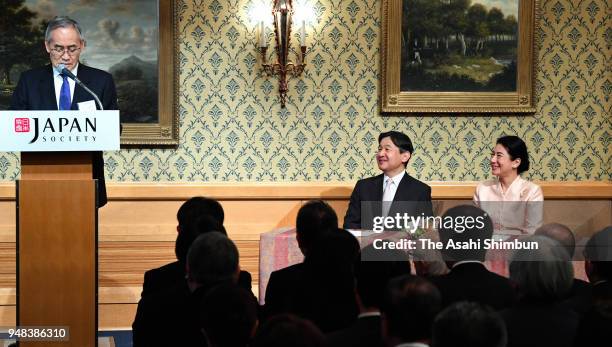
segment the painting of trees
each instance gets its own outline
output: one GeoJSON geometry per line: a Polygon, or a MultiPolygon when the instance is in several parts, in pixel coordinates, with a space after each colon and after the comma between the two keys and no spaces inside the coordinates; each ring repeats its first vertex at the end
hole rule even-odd
{"type": "Polygon", "coordinates": [[[401,61],[401,90],[418,91],[516,91],[516,62],[517,58],[518,8],[506,14],[499,8],[489,6],[487,1],[481,0],[404,0],[402,4],[401,61]]]}

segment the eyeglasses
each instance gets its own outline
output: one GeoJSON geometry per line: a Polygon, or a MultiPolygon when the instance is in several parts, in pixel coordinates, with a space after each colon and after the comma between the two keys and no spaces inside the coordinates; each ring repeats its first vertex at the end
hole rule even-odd
{"type": "Polygon", "coordinates": [[[70,57],[77,53],[76,52],[80,51],[81,48],[72,46],[68,47],[57,46],[51,49],[51,53],[60,56],[64,55],[64,53],[67,53],[70,57]]]}

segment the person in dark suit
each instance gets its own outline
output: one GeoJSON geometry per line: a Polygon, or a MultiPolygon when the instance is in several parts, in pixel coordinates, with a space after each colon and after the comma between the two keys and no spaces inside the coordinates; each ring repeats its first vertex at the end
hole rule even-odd
{"type": "Polygon", "coordinates": [[[374,347],[382,345],[381,321],[380,307],[388,284],[393,278],[409,274],[411,270],[410,262],[406,253],[398,250],[388,250],[383,254],[377,252],[372,245],[364,248],[354,266],[356,291],[355,295],[359,310],[357,321],[349,327],[329,334],[328,339],[331,347],[374,347]]]}
{"type": "Polygon", "coordinates": [[[474,247],[474,249],[455,249],[449,246],[449,242],[467,242],[471,241],[478,242],[483,246],[484,240],[492,238],[493,224],[490,217],[482,210],[477,207],[469,205],[461,205],[449,209],[442,217],[442,221],[451,220],[458,221],[470,218],[482,220],[482,228],[479,222],[461,226],[455,223],[448,223],[450,227],[445,227],[447,223],[443,223],[439,228],[440,240],[443,244],[441,252],[450,272],[444,275],[430,278],[432,282],[436,285],[442,294],[443,307],[459,301],[471,301],[486,304],[498,310],[511,306],[515,300],[515,294],[509,280],[486,269],[483,263],[487,250],[483,247],[474,247]]]}
{"type": "Polygon", "coordinates": [[[267,315],[282,313],[290,313],[312,321],[322,332],[327,333],[345,328],[354,323],[357,316],[358,310],[354,294],[354,276],[352,267],[359,253],[359,244],[355,237],[344,229],[337,229],[320,238],[321,244],[314,249],[308,255],[300,266],[295,266],[287,271],[279,270],[271,277],[266,294],[266,305],[271,304],[267,315]]]}
{"type": "MultiPolygon", "coordinates": [[[[79,63],[79,57],[85,47],[85,43],[80,26],[76,21],[68,17],[55,17],[48,24],[45,34],[45,47],[50,57],[50,65],[33,69],[22,73],[12,97],[9,109],[14,110],[77,110],[86,102],[93,103],[94,98],[84,89],[59,71],[58,65],[63,64],[98,96],[105,110],[118,110],[116,88],[111,74],[79,63]]],[[[104,165],[102,152],[93,152],[93,179],[98,179],[98,190],[96,206],[101,207],[107,203],[107,198],[104,175],[104,165]]]]}
{"type": "MultiPolygon", "coordinates": [[[[573,259],[575,251],[575,238],[573,232],[565,225],[557,223],[549,223],[539,227],[534,234],[548,237],[555,240],[561,244],[568,254],[569,259],[573,259]]],[[[571,291],[566,299],[564,299],[564,305],[570,307],[578,313],[582,314],[588,309],[589,303],[589,299],[591,296],[591,287],[589,283],[574,277],[571,291]]]]}
{"type": "Polygon", "coordinates": [[[265,298],[265,318],[278,314],[289,313],[311,320],[319,329],[326,333],[348,327],[357,317],[357,306],[354,296],[354,285],[353,264],[359,253],[359,243],[352,234],[345,230],[337,228],[337,217],[333,209],[324,201],[316,200],[306,203],[298,212],[296,227],[296,237],[300,248],[304,254],[304,262],[273,272],[267,286],[265,298]]]}
{"type": "Polygon", "coordinates": [[[533,242],[538,244],[537,249],[516,249],[512,256],[509,268],[510,278],[517,286],[518,302],[514,307],[506,309],[500,312],[506,324],[508,335],[508,347],[519,346],[524,347],[549,346],[572,346],[580,317],[572,310],[561,305],[561,301],[566,298],[571,289],[573,281],[573,269],[567,253],[559,242],[548,237],[540,235],[534,235],[523,239],[523,242],[533,242]]]}
{"type": "Polygon", "coordinates": [[[380,133],[378,140],[379,145],[376,157],[378,167],[383,173],[377,176],[359,180],[355,186],[350,198],[349,206],[344,219],[344,229],[357,229],[372,230],[372,219],[377,216],[394,216],[398,213],[405,213],[409,216],[432,216],[431,189],[428,185],[412,177],[405,171],[414,150],[412,142],[408,136],[400,132],[394,131],[380,133]]]}
{"type": "Polygon", "coordinates": [[[200,315],[200,326],[204,331],[210,346],[211,347],[247,347],[255,333],[257,325],[257,301],[250,292],[234,284],[226,284],[215,287],[209,291],[200,303],[199,311],[200,315]]]}
{"type": "Polygon", "coordinates": [[[591,296],[589,298],[587,309],[578,325],[574,346],[608,346],[612,340],[612,303],[612,227],[609,226],[593,235],[586,244],[584,252],[585,260],[585,269],[592,286],[591,296]]]}
{"type": "MultiPolygon", "coordinates": [[[[224,212],[220,203],[214,199],[198,196],[189,199],[182,204],[177,213],[177,237],[175,245],[175,252],[177,261],[146,271],[144,275],[143,289],[141,293],[141,297],[172,287],[185,280],[185,268],[187,253],[192,243],[199,235],[207,232],[216,231],[223,233],[227,236],[226,230],[223,226],[224,218],[224,212]]],[[[239,278],[239,285],[245,289],[251,292],[251,274],[246,271],[241,271],[239,278]]]]}
{"type": "Polygon", "coordinates": [[[144,297],[139,301],[135,318],[132,326],[133,330],[133,347],[170,347],[177,346],[186,347],[207,346],[206,336],[201,331],[199,305],[210,290],[220,285],[236,284],[240,270],[239,263],[239,253],[234,243],[221,233],[217,232],[201,234],[193,243],[187,256],[188,271],[186,280],[173,287],[156,292],[144,297]]]}

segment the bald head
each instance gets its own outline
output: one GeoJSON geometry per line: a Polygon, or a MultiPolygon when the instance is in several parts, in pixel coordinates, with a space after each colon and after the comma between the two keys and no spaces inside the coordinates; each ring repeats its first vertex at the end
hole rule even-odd
{"type": "Polygon", "coordinates": [[[575,238],[573,232],[566,226],[562,224],[556,223],[550,223],[540,226],[535,232],[536,235],[546,236],[559,242],[566,250],[570,258],[573,258],[574,253],[575,249],[575,238]]]}

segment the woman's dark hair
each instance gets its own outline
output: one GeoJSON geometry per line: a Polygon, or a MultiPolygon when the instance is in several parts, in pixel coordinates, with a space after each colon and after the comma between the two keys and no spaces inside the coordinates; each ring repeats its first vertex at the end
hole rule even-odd
{"type": "Polygon", "coordinates": [[[530,165],[528,153],[526,144],[522,139],[517,136],[504,136],[497,139],[496,144],[502,145],[506,150],[510,156],[510,160],[520,159],[521,161],[519,166],[517,170],[519,174],[528,170],[530,165]]]}

